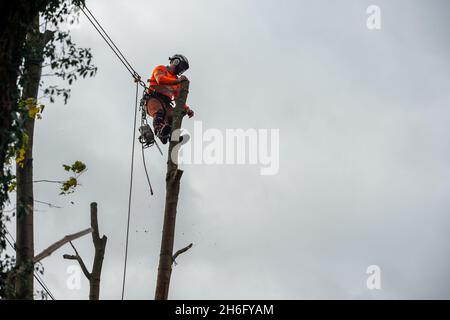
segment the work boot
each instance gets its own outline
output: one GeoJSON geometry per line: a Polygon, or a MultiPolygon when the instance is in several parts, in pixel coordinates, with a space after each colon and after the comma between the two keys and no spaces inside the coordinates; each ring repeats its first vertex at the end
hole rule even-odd
{"type": "MultiPolygon", "coordinates": [[[[154,118],[153,125],[155,135],[164,143],[164,144],[168,142],[163,142],[163,136],[167,135],[166,132],[168,130],[163,128],[167,125],[164,120],[164,112],[161,110],[157,112],[154,118]]],[[[169,133],[170,135],[170,130],[169,133]]]]}

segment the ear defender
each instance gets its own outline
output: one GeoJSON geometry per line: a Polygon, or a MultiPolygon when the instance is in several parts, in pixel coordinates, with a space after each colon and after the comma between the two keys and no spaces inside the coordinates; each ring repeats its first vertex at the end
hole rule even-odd
{"type": "Polygon", "coordinates": [[[179,60],[181,59],[175,58],[171,58],[173,57],[169,58],[170,63],[174,64],[175,66],[179,65],[181,61],[179,60]]]}
{"type": "Polygon", "coordinates": [[[178,74],[180,74],[187,70],[189,68],[189,64],[187,58],[184,56],[180,54],[175,54],[175,55],[169,58],[170,63],[174,65],[176,67],[177,73],[178,74]]]}

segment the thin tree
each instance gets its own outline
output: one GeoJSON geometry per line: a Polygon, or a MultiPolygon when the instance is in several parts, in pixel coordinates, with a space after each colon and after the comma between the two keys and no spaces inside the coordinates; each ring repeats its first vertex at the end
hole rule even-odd
{"type": "MultiPolygon", "coordinates": [[[[175,235],[175,229],[178,199],[180,188],[180,182],[183,172],[182,170],[178,169],[178,154],[180,146],[179,139],[182,120],[186,113],[183,107],[185,105],[189,88],[189,81],[186,80],[181,83],[181,89],[180,94],[176,100],[176,105],[173,111],[172,134],[172,138],[169,147],[167,166],[166,183],[166,192],[164,216],[160,255],[155,296],[155,300],[167,300],[168,296],[173,262],[174,264],[174,256],[173,251],[175,235]]],[[[191,248],[192,244],[178,251],[175,257],[191,248]]]]}
{"type": "MultiPolygon", "coordinates": [[[[40,13],[51,15],[55,13],[63,2],[67,4],[67,0],[36,0],[32,1],[22,0],[0,1],[0,119],[0,255],[6,246],[4,222],[9,218],[4,215],[4,206],[9,201],[8,190],[13,179],[10,163],[15,156],[18,149],[25,139],[24,121],[17,120],[17,114],[21,112],[18,81],[26,50],[25,42],[27,35],[34,26],[34,21],[38,18],[40,13]]],[[[10,294],[5,291],[8,271],[11,267],[11,260],[7,257],[0,260],[0,298],[10,294]]],[[[77,5],[84,4],[84,0],[71,0],[72,4],[77,5]]]]}
{"type": "MultiPolygon", "coordinates": [[[[15,113],[19,96],[17,82],[23,57],[23,46],[30,24],[48,4],[56,0],[38,0],[34,1],[20,0],[13,1],[1,1],[0,6],[0,121],[0,255],[6,246],[4,222],[7,218],[4,215],[3,209],[8,200],[8,188],[12,178],[11,169],[7,162],[13,156],[9,149],[17,143],[22,129],[14,120],[15,113]]],[[[0,297],[4,297],[10,294],[7,290],[8,271],[11,267],[11,260],[7,258],[0,260],[0,297]]]]}
{"type": "MultiPolygon", "coordinates": [[[[16,277],[15,295],[16,299],[33,299],[33,276],[34,272],[31,261],[34,255],[34,225],[33,220],[34,204],[33,181],[33,149],[35,118],[40,115],[42,107],[38,105],[38,97],[41,81],[43,61],[56,71],[53,75],[68,80],[70,85],[76,78],[76,74],[83,76],[95,74],[96,68],[90,64],[92,56],[89,49],[78,48],[72,41],[69,33],[59,29],[60,19],[66,19],[73,16],[75,6],[64,3],[57,11],[44,14],[44,20],[53,30],[40,31],[39,17],[37,16],[32,23],[32,28],[28,33],[25,43],[24,64],[20,82],[23,88],[20,104],[24,106],[27,112],[23,112],[19,118],[23,123],[24,129],[23,133],[25,138],[21,146],[16,167],[16,182],[17,188],[16,207],[17,211],[16,222],[16,268],[25,265],[29,265],[20,276],[16,277]]],[[[71,90],[52,86],[43,90],[53,103],[56,95],[63,95],[65,104],[71,90]]]]}
{"type": "MultiPolygon", "coordinates": [[[[30,264],[16,281],[16,298],[21,299],[33,299],[33,281],[34,269],[32,266],[32,260],[34,256],[34,240],[33,215],[34,207],[33,184],[33,157],[32,159],[34,129],[35,121],[34,117],[30,117],[24,124],[24,130],[28,138],[23,161],[17,163],[16,168],[17,193],[16,202],[16,266],[21,266],[30,264]]],[[[34,49],[25,59],[24,70],[24,82],[22,98],[24,100],[31,98],[36,101],[38,95],[41,76],[42,71],[43,53],[44,48],[53,36],[53,32],[47,31],[42,34],[39,30],[39,17],[36,17],[32,23],[34,28],[28,33],[27,44],[34,49]]]]}

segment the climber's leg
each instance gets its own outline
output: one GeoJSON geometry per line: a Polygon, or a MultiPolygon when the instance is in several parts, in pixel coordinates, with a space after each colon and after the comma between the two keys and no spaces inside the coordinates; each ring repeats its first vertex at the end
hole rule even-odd
{"type": "Polygon", "coordinates": [[[165,112],[163,103],[159,100],[155,98],[151,98],[147,100],[146,107],[147,112],[153,119],[153,127],[156,134],[160,131],[164,125],[165,119],[165,112]]]}

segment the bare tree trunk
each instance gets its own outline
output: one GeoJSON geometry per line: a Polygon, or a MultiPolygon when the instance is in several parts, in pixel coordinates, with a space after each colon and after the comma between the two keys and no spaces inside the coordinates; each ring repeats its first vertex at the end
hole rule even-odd
{"type": "Polygon", "coordinates": [[[90,206],[91,214],[91,220],[92,238],[95,250],[94,260],[92,270],[92,272],[89,272],[84,262],[73,244],[71,243],[72,247],[75,252],[75,255],[62,255],[66,259],[73,260],[77,260],[84,274],[88,280],[90,284],[89,300],[99,300],[100,294],[100,283],[102,267],[107,242],[107,238],[104,234],[100,239],[99,233],[97,213],[97,203],[93,202],[90,206]]]}
{"type": "MultiPolygon", "coordinates": [[[[164,217],[161,246],[156,288],[155,297],[156,300],[167,300],[169,290],[173,259],[173,253],[175,230],[178,198],[180,187],[180,180],[184,171],[178,169],[178,165],[177,161],[178,155],[178,141],[171,141],[169,145],[166,180],[166,193],[164,217]]],[[[189,82],[184,80],[181,84],[181,91],[179,96],[176,101],[176,105],[173,111],[172,136],[175,138],[179,136],[179,129],[181,128],[182,120],[185,114],[184,107],[186,101],[189,88],[189,82]]]]}
{"type": "MultiPolygon", "coordinates": [[[[28,136],[28,145],[26,146],[24,159],[22,163],[16,165],[17,187],[16,210],[16,268],[25,271],[16,277],[16,290],[15,294],[17,299],[33,299],[33,277],[34,267],[32,262],[34,255],[34,246],[33,207],[34,202],[33,187],[33,141],[35,120],[32,118],[25,122],[25,132],[28,136]]],[[[32,30],[28,33],[26,41],[33,51],[26,58],[23,78],[24,82],[22,97],[23,100],[30,99],[37,100],[42,70],[42,53],[45,46],[52,36],[51,32],[40,33],[39,28],[39,17],[36,17],[33,22],[32,30]]]]}
{"type": "Polygon", "coordinates": [[[94,261],[92,270],[90,278],[90,294],[89,296],[90,300],[99,300],[100,292],[100,283],[102,267],[105,251],[107,240],[107,238],[104,234],[100,239],[99,232],[97,214],[97,203],[91,203],[91,226],[94,230],[92,237],[95,249],[94,261]]]}

